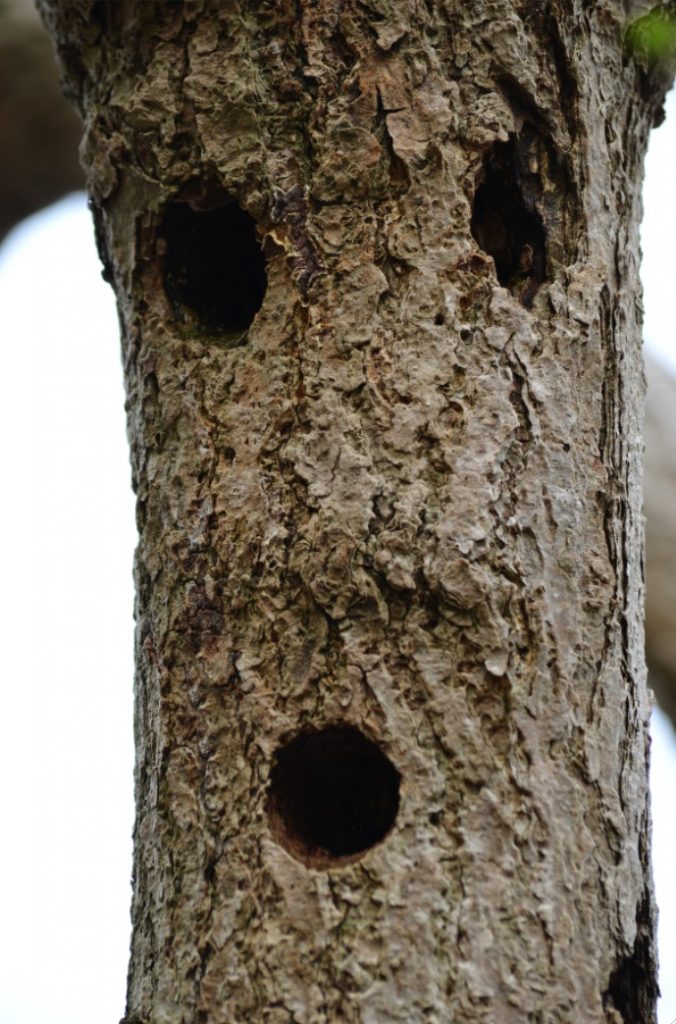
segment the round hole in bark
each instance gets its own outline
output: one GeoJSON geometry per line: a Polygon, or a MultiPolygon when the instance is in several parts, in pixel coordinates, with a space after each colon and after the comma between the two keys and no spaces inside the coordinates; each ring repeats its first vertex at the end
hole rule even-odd
{"type": "Polygon", "coordinates": [[[304,731],[278,750],[272,770],[268,799],[268,812],[271,829],[278,842],[297,859],[309,866],[328,867],[353,860],[385,837],[393,826],[399,807],[400,774],[389,759],[376,744],[354,727],[345,725],[331,725],[322,729],[304,731]]]}
{"type": "Polygon", "coordinates": [[[209,209],[197,209],[184,200],[169,203],[165,211],[160,234],[166,244],[164,275],[165,292],[174,304],[185,306],[194,311],[208,330],[241,335],[248,329],[261,306],[267,286],[266,262],[257,235],[254,219],[234,201],[209,209]]]}

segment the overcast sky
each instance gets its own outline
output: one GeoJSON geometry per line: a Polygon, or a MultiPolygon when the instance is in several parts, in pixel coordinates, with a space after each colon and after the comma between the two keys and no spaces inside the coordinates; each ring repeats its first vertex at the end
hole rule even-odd
{"type": "MultiPolygon", "coordinates": [[[[0,776],[3,780],[3,831],[0,878],[3,926],[0,932],[0,1024],[116,1024],[123,1012],[128,947],[132,816],[132,554],[135,532],[126,440],[117,326],[112,293],[101,280],[85,198],[76,195],[26,223],[0,249],[0,331],[6,357],[1,413],[5,441],[3,526],[6,647],[0,776]]],[[[673,306],[676,224],[674,173],[676,166],[676,97],[670,94],[668,123],[654,132],[648,159],[643,238],[647,343],[676,371],[673,306]]],[[[676,1017],[676,827],[673,810],[676,787],[676,750],[670,725],[658,713],[653,730],[653,805],[655,824],[655,868],[660,906],[661,986],[660,1024],[670,1024],[676,1017]]]]}

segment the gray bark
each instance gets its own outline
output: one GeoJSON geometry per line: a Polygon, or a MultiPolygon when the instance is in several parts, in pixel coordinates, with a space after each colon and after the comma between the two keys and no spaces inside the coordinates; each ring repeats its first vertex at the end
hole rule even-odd
{"type": "Polygon", "coordinates": [[[647,804],[647,703],[642,620],[641,420],[643,399],[637,242],[642,159],[660,98],[621,47],[626,5],[617,0],[537,4],[501,0],[170,3],[78,3],[44,5],[86,122],[85,155],[101,250],[119,301],[140,538],[137,556],[137,796],[132,949],[126,1019],[134,1024],[513,1022],[651,1024],[656,988],[647,804]],[[265,254],[268,287],[260,300],[253,221],[265,254]]]}

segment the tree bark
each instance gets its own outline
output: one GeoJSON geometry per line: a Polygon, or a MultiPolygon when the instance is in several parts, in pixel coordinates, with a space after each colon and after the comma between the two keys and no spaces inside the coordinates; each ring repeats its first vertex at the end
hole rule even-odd
{"type": "Polygon", "coordinates": [[[641,367],[638,244],[642,159],[660,98],[622,49],[628,5],[619,0],[534,4],[517,0],[324,0],[164,4],[78,1],[44,7],[86,122],[85,156],[102,257],[119,301],[140,538],[137,555],[136,822],[132,946],[126,1020],[135,1024],[514,1022],[651,1024],[656,991],[647,791],[647,701],[642,640],[641,367]]]}

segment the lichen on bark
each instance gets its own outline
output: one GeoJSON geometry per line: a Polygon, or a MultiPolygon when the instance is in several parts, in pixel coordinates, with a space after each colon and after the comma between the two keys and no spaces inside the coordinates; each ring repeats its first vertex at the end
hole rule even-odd
{"type": "Polygon", "coordinates": [[[533,4],[512,0],[352,0],[43,4],[86,121],[85,156],[101,251],[119,300],[140,539],[137,555],[137,811],[128,1021],[152,1024],[473,1022],[653,1023],[655,988],[646,773],[648,708],[642,650],[641,370],[638,253],[641,166],[654,109],[621,42],[626,6],[618,1],[533,4]],[[309,730],[352,728],[383,752],[401,780],[395,823],[356,858],[298,858],[271,820],[270,779],[282,748],[309,730]],[[233,345],[167,289],[168,211],[178,201],[207,218],[226,198],[253,219],[265,261],[266,292],[251,324],[233,345]],[[477,229],[476,198],[488,175],[492,183],[489,230],[477,229]]]}

